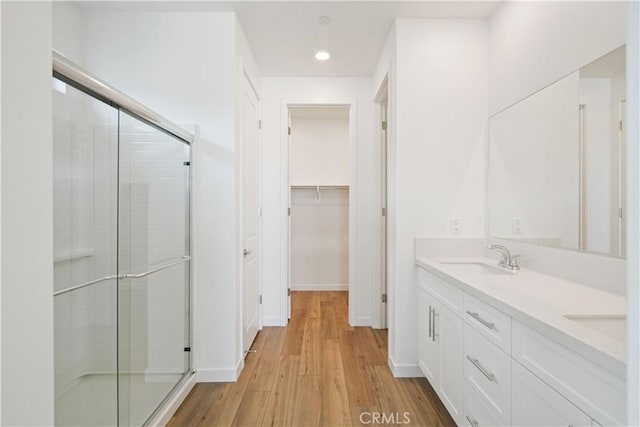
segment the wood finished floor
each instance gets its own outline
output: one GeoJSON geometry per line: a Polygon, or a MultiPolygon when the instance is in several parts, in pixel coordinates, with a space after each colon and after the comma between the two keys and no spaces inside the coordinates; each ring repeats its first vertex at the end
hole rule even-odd
{"type": "Polygon", "coordinates": [[[259,333],[252,347],[257,352],[248,354],[241,376],[236,383],[200,383],[196,385],[169,423],[168,427],[195,426],[335,426],[364,425],[359,417],[368,425],[384,425],[407,424],[403,414],[407,412],[412,426],[451,426],[455,425],[425,378],[394,378],[387,365],[387,332],[366,327],[350,327],[348,323],[348,292],[292,292],[292,316],[288,326],[265,328],[259,333]],[[373,423],[368,413],[376,412],[393,417],[391,424],[373,423]]]}

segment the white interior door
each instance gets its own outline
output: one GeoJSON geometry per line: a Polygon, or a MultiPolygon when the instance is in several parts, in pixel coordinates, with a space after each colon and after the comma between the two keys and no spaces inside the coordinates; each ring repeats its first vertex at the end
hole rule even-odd
{"type": "Polygon", "coordinates": [[[243,255],[243,347],[245,351],[249,350],[260,328],[260,314],[259,251],[259,146],[258,141],[259,119],[259,109],[258,100],[252,86],[245,76],[243,88],[242,122],[243,194],[243,226],[242,231],[243,255]]]}

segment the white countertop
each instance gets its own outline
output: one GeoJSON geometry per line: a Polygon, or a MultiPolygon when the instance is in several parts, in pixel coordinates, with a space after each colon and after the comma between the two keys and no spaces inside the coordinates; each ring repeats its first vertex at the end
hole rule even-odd
{"type": "Polygon", "coordinates": [[[624,316],[626,312],[626,299],[622,296],[524,268],[514,274],[480,274],[455,264],[447,264],[442,262],[474,262],[496,267],[495,259],[479,258],[434,258],[416,257],[415,264],[459,287],[464,291],[490,304],[520,322],[587,358],[614,374],[622,378],[626,378],[626,345],[624,333],[620,333],[620,320],[615,327],[611,328],[603,321],[586,322],[570,320],[564,315],[579,316],[624,316]]]}

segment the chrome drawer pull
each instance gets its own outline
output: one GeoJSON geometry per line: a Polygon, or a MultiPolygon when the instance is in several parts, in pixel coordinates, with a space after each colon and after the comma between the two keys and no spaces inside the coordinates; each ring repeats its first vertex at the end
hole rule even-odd
{"type": "Polygon", "coordinates": [[[432,336],[432,341],[435,342],[436,340],[436,336],[439,336],[439,334],[436,334],[435,330],[436,326],[436,316],[440,317],[439,316],[434,307],[433,309],[433,317],[432,336]]]}
{"type": "Polygon", "coordinates": [[[495,375],[484,368],[480,364],[478,359],[472,358],[471,356],[467,355],[466,357],[481,373],[487,377],[490,381],[495,382],[495,375]]]}
{"type": "Polygon", "coordinates": [[[429,326],[428,324],[429,333],[428,337],[431,338],[432,334],[432,308],[433,307],[429,306],[429,326]]]}
{"type": "Polygon", "coordinates": [[[491,329],[495,329],[495,324],[486,320],[482,319],[477,312],[472,312],[468,310],[467,309],[466,313],[488,328],[491,329]]]}
{"type": "Polygon", "coordinates": [[[474,420],[468,416],[466,416],[466,418],[469,423],[472,427],[479,427],[479,423],[475,420],[474,420]]]}

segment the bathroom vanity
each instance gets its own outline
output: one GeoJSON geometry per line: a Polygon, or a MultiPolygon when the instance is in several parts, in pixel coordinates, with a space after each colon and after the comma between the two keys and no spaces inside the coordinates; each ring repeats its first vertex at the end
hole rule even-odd
{"type": "Polygon", "coordinates": [[[431,258],[416,256],[415,262],[418,267],[418,314],[419,366],[458,425],[505,426],[513,425],[578,426],[625,425],[626,386],[625,381],[625,297],[525,268],[515,272],[498,267],[493,259],[468,257],[462,258],[431,258]]]}
{"type": "Polygon", "coordinates": [[[577,426],[626,425],[626,337],[625,260],[626,249],[625,152],[625,46],[620,47],[489,117],[489,161],[487,187],[488,241],[429,239],[419,251],[417,238],[415,260],[418,272],[418,360],[420,368],[457,424],[474,426],[577,426]],[[526,256],[521,270],[505,245],[526,256]],[[489,247],[503,252],[500,258],[487,258],[486,244],[497,242],[489,247]]]}

